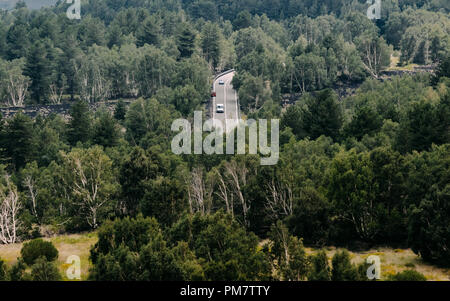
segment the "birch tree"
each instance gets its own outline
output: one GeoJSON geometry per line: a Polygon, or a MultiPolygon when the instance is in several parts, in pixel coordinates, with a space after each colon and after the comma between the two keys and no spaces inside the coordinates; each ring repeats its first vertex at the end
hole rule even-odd
{"type": "Polygon", "coordinates": [[[0,188],[0,242],[4,244],[15,244],[18,240],[17,232],[20,226],[20,222],[18,218],[19,211],[22,208],[17,189],[10,181],[8,175],[6,175],[6,187],[4,186],[0,188]]]}
{"type": "Polygon", "coordinates": [[[203,215],[211,213],[212,197],[212,188],[210,184],[205,181],[204,176],[203,170],[200,168],[194,168],[190,174],[190,178],[188,182],[188,199],[190,208],[190,212],[193,214],[199,212],[203,215]]]}
{"type": "Polygon", "coordinates": [[[103,151],[100,147],[97,146],[86,150],[82,149],[75,149],[70,153],[61,153],[65,170],[64,174],[66,185],[68,186],[72,204],[78,208],[80,213],[91,228],[96,229],[100,224],[102,218],[111,208],[111,199],[117,188],[112,169],[112,161],[103,151]]]}
{"type": "MultiPolygon", "coordinates": [[[[31,210],[30,210],[32,214],[36,219],[39,224],[40,218],[38,211],[38,186],[39,186],[37,182],[40,176],[39,168],[36,161],[26,165],[26,167],[22,170],[23,184],[24,189],[25,188],[29,198],[31,202],[31,210]]],[[[26,201],[23,203],[27,203],[26,201]]],[[[28,207],[27,205],[24,206],[28,207]]]]}
{"type": "Polygon", "coordinates": [[[267,185],[266,202],[267,200],[266,207],[271,214],[275,220],[279,219],[283,217],[291,216],[293,212],[293,201],[294,203],[293,189],[288,185],[274,179],[272,181],[267,185]]]}
{"type": "Polygon", "coordinates": [[[371,33],[365,33],[358,37],[355,41],[358,47],[364,67],[373,78],[378,78],[381,71],[386,67],[390,65],[390,56],[391,52],[384,39],[375,35],[377,34],[371,33]]]}
{"type": "Polygon", "coordinates": [[[10,62],[2,62],[2,66],[0,66],[0,86],[3,87],[3,97],[6,99],[5,104],[8,106],[19,107],[23,106],[27,95],[30,82],[30,78],[23,75],[23,67],[24,63],[23,59],[18,59],[10,62]]]}
{"type": "Polygon", "coordinates": [[[227,185],[230,189],[232,193],[238,201],[242,209],[243,219],[244,224],[247,228],[250,224],[248,217],[249,211],[251,209],[251,205],[248,199],[244,198],[243,189],[247,183],[247,177],[249,173],[249,169],[243,164],[238,164],[235,160],[224,163],[225,176],[227,180],[227,185]]]}
{"type": "Polygon", "coordinates": [[[108,79],[104,67],[99,64],[94,56],[87,56],[89,57],[84,57],[78,66],[76,66],[76,72],[78,80],[79,86],[79,93],[82,99],[89,103],[101,101],[105,100],[110,97],[111,83],[108,79]]]}
{"type": "Polygon", "coordinates": [[[230,191],[230,189],[226,182],[226,179],[219,169],[217,169],[213,171],[213,172],[216,177],[216,196],[226,205],[226,209],[227,213],[234,217],[234,196],[230,191]]]}

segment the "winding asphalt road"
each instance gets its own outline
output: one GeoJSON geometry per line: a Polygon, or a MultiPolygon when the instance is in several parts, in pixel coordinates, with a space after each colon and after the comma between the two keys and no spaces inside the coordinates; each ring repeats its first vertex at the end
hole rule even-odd
{"type": "Polygon", "coordinates": [[[231,72],[220,77],[216,79],[213,85],[213,89],[216,93],[216,97],[213,97],[213,108],[212,118],[221,122],[225,131],[228,132],[232,131],[238,125],[239,119],[239,111],[237,93],[233,88],[231,82],[236,72],[231,72]],[[224,113],[217,113],[217,107],[218,103],[224,105],[224,113]],[[219,85],[220,80],[224,81],[224,85],[219,85]]]}

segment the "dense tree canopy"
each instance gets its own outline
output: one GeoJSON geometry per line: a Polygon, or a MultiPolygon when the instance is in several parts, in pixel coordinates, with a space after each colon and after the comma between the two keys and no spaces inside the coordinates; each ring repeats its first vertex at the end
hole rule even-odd
{"type": "MultiPolygon", "coordinates": [[[[444,266],[450,265],[449,149],[450,139],[450,20],[445,0],[385,0],[381,20],[370,20],[366,15],[367,5],[364,1],[300,0],[273,1],[265,0],[150,0],[144,1],[98,0],[83,2],[82,20],[69,20],[65,15],[68,4],[63,1],[52,7],[32,11],[21,4],[9,11],[0,10],[0,102],[6,113],[0,119],[0,243],[7,244],[33,239],[49,227],[56,233],[98,231],[99,242],[91,249],[91,280],[338,280],[364,280],[364,265],[353,265],[347,252],[337,252],[330,261],[323,251],[308,257],[306,247],[370,247],[378,245],[411,248],[425,260],[444,266]],[[242,119],[280,119],[280,148],[278,165],[260,166],[260,155],[176,155],[171,152],[172,122],[180,117],[192,121],[195,111],[210,112],[211,85],[216,74],[233,68],[236,72],[231,83],[237,94],[242,119]],[[28,105],[38,105],[42,108],[69,107],[69,115],[34,115],[28,105]]],[[[11,267],[0,259],[0,280],[60,280],[51,247],[40,240],[24,245],[22,257],[11,267]]],[[[420,275],[407,272],[392,279],[421,279],[420,275]]]]}

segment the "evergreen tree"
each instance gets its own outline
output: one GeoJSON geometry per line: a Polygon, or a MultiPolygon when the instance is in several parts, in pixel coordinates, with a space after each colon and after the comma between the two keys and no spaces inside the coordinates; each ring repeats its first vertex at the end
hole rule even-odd
{"type": "Polygon", "coordinates": [[[237,16],[233,21],[233,28],[235,31],[239,31],[238,30],[250,27],[252,24],[252,15],[246,10],[243,11],[238,13],[237,16]]]}
{"type": "Polygon", "coordinates": [[[35,239],[24,244],[21,250],[21,256],[26,264],[30,266],[36,263],[38,259],[43,257],[47,261],[55,261],[58,257],[58,251],[52,243],[45,241],[41,239],[35,239]]]}
{"type": "Polygon", "coordinates": [[[24,75],[28,76],[31,80],[30,90],[32,99],[37,103],[44,103],[48,94],[48,90],[51,83],[50,77],[51,75],[51,63],[47,56],[47,51],[45,45],[41,42],[36,42],[31,48],[27,56],[25,68],[24,75]]]}
{"type": "Polygon", "coordinates": [[[330,281],[331,279],[331,272],[326,252],[322,249],[321,251],[311,258],[312,266],[312,268],[308,278],[309,281],[330,281]]]}
{"type": "Polygon", "coordinates": [[[187,280],[191,279],[191,275],[184,271],[181,262],[177,261],[174,253],[163,237],[161,229],[156,220],[139,216],[135,219],[126,218],[112,222],[107,222],[100,228],[98,233],[99,241],[91,250],[91,254],[90,258],[93,264],[90,275],[90,279],[100,281],[162,281],[187,280]]]}
{"type": "Polygon", "coordinates": [[[25,57],[29,48],[30,44],[29,39],[29,27],[24,17],[20,16],[18,20],[8,29],[6,36],[6,41],[8,45],[7,52],[7,57],[9,60],[16,59],[21,57],[25,57]]]}
{"type": "Polygon", "coordinates": [[[33,281],[60,281],[63,279],[62,278],[57,267],[54,262],[47,261],[45,257],[41,257],[36,260],[35,264],[31,266],[31,277],[33,281]]]}
{"type": "Polygon", "coordinates": [[[400,130],[398,134],[396,148],[402,152],[410,152],[415,150],[420,151],[429,150],[433,144],[439,144],[448,143],[450,137],[448,133],[450,126],[450,117],[448,113],[450,112],[450,96],[446,94],[438,105],[435,105],[426,101],[414,102],[403,117],[400,123],[400,130]]]}
{"type": "Polygon", "coordinates": [[[121,121],[125,120],[126,112],[127,114],[127,109],[126,105],[123,100],[119,100],[119,101],[116,105],[114,111],[114,118],[119,121],[121,121]]]}
{"type": "Polygon", "coordinates": [[[2,58],[6,59],[7,50],[6,37],[6,27],[2,21],[0,21],[0,58],[2,58]]]}
{"type": "Polygon", "coordinates": [[[202,32],[201,39],[201,45],[204,56],[207,61],[212,64],[213,69],[217,68],[220,62],[221,50],[221,40],[220,29],[216,24],[212,23],[207,23],[204,27],[202,32]]]}
{"type": "Polygon", "coordinates": [[[195,47],[195,38],[196,38],[195,34],[190,28],[187,24],[186,26],[183,26],[183,28],[177,39],[177,46],[180,53],[180,57],[183,58],[187,58],[191,57],[194,51],[195,47]]]}
{"type": "Polygon", "coordinates": [[[8,271],[7,266],[4,260],[3,261],[1,257],[0,259],[0,281],[5,281],[7,278],[7,273],[8,271]]]}
{"type": "Polygon", "coordinates": [[[430,152],[414,153],[411,164],[408,183],[409,193],[409,201],[412,205],[410,209],[408,220],[408,241],[414,252],[420,255],[423,259],[443,266],[450,267],[450,229],[448,226],[450,222],[450,179],[449,167],[450,161],[450,145],[446,144],[441,146],[434,146],[430,152]]]}
{"type": "Polygon", "coordinates": [[[142,199],[145,193],[145,186],[150,179],[155,178],[159,169],[157,164],[150,159],[143,149],[136,146],[124,160],[120,169],[119,176],[119,181],[122,187],[122,195],[125,205],[126,210],[129,215],[135,215],[139,206],[139,203],[142,199]]]}
{"type": "Polygon", "coordinates": [[[366,105],[358,108],[351,122],[348,124],[344,130],[348,137],[354,137],[359,140],[363,138],[366,135],[370,135],[376,132],[382,128],[383,122],[382,118],[375,110],[370,107],[366,105]]]}
{"type": "Polygon", "coordinates": [[[336,253],[332,259],[332,266],[331,281],[357,281],[359,277],[358,272],[358,268],[351,263],[349,251],[344,250],[336,253]]]}
{"type": "Polygon", "coordinates": [[[32,119],[20,112],[9,121],[5,128],[3,139],[4,156],[10,161],[17,170],[24,166],[28,162],[32,160],[35,154],[36,148],[35,134],[32,119]]]}
{"type": "Polygon", "coordinates": [[[150,17],[148,17],[143,23],[136,33],[137,39],[137,46],[140,47],[144,46],[145,44],[154,45],[158,45],[159,43],[161,31],[160,25],[158,23],[154,18],[150,17]]]}
{"type": "Polygon", "coordinates": [[[439,82],[441,78],[446,77],[446,78],[450,78],[450,55],[447,55],[439,64],[435,72],[435,74],[433,78],[432,79],[432,83],[435,85],[439,82]]]}
{"type": "Polygon", "coordinates": [[[70,113],[71,119],[69,123],[68,134],[69,141],[71,145],[75,145],[79,142],[85,143],[89,141],[92,135],[92,120],[90,111],[88,105],[85,101],[80,100],[72,106],[70,113]]]}
{"type": "Polygon", "coordinates": [[[100,145],[104,147],[113,147],[118,144],[119,134],[119,126],[109,111],[104,110],[99,113],[99,117],[96,120],[94,126],[93,143],[100,145]]]}
{"type": "Polygon", "coordinates": [[[32,279],[31,278],[30,274],[26,272],[27,267],[22,258],[19,257],[17,261],[9,270],[8,275],[8,279],[11,281],[29,281],[32,279]]]}
{"type": "Polygon", "coordinates": [[[327,89],[318,93],[316,97],[307,99],[306,103],[307,107],[303,114],[303,125],[306,135],[312,139],[316,139],[322,135],[330,137],[335,140],[339,138],[341,129],[343,122],[343,117],[342,110],[335,94],[331,89],[327,89]]]}

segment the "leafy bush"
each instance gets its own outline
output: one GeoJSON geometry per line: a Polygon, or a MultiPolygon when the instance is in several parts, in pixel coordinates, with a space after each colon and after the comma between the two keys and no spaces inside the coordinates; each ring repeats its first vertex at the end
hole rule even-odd
{"type": "MultiPolygon", "coordinates": [[[[158,223],[154,218],[144,218],[140,215],[135,219],[126,218],[112,222],[107,222],[98,230],[99,241],[91,250],[91,260],[93,264],[89,277],[93,280],[100,281],[159,281],[164,280],[168,281],[197,279],[183,269],[188,257],[191,253],[185,251],[181,257],[177,257],[174,250],[168,247],[158,223]]],[[[191,258],[195,263],[195,258],[191,258]]]]}
{"type": "Polygon", "coordinates": [[[309,281],[330,281],[331,279],[331,273],[326,252],[323,250],[311,258],[312,266],[312,268],[308,278],[309,281]]]}
{"type": "Polygon", "coordinates": [[[427,281],[426,277],[421,273],[414,270],[405,270],[405,271],[392,275],[391,274],[388,278],[388,281],[427,281]]]}
{"type": "Polygon", "coordinates": [[[56,267],[55,263],[47,261],[45,257],[43,256],[38,258],[35,262],[35,263],[31,268],[31,277],[33,281],[61,281],[62,279],[57,267],[56,267]]]}
{"type": "Polygon", "coordinates": [[[26,272],[26,265],[22,258],[18,258],[18,261],[9,269],[8,276],[8,280],[13,281],[30,281],[31,279],[30,275],[26,272]]]}
{"type": "Polygon", "coordinates": [[[272,226],[269,235],[271,242],[269,245],[269,254],[272,260],[272,266],[276,267],[280,272],[281,279],[285,281],[300,281],[305,279],[309,271],[310,265],[309,259],[306,255],[302,240],[290,235],[286,226],[280,221],[272,226]]]}
{"type": "Polygon", "coordinates": [[[0,281],[4,281],[6,280],[7,272],[7,267],[5,262],[0,258],[0,281]]]}
{"type": "Polygon", "coordinates": [[[417,203],[411,206],[409,216],[409,244],[414,252],[426,260],[443,266],[450,267],[450,222],[450,185],[448,185],[450,177],[449,169],[450,157],[450,145],[445,145],[438,147],[433,147],[433,151],[428,153],[417,154],[412,163],[414,168],[421,167],[421,171],[417,171],[411,172],[410,179],[412,193],[411,202],[417,203]]]}
{"type": "Polygon", "coordinates": [[[58,251],[51,242],[48,242],[41,239],[37,239],[31,241],[24,244],[21,250],[21,255],[25,263],[30,266],[34,264],[38,258],[44,256],[47,261],[53,261],[58,258],[58,251]]]}
{"type": "Polygon", "coordinates": [[[345,250],[336,253],[332,259],[332,268],[331,281],[362,281],[367,280],[365,273],[366,272],[364,268],[365,264],[358,266],[351,263],[349,251],[345,250]]]}
{"type": "Polygon", "coordinates": [[[170,229],[169,240],[173,243],[181,241],[187,242],[190,248],[201,262],[205,272],[206,280],[219,281],[259,281],[270,280],[271,272],[269,262],[266,255],[258,246],[259,242],[259,238],[252,232],[247,232],[245,228],[241,225],[229,214],[220,211],[214,214],[204,216],[198,213],[192,216],[186,215],[170,229]]]}

